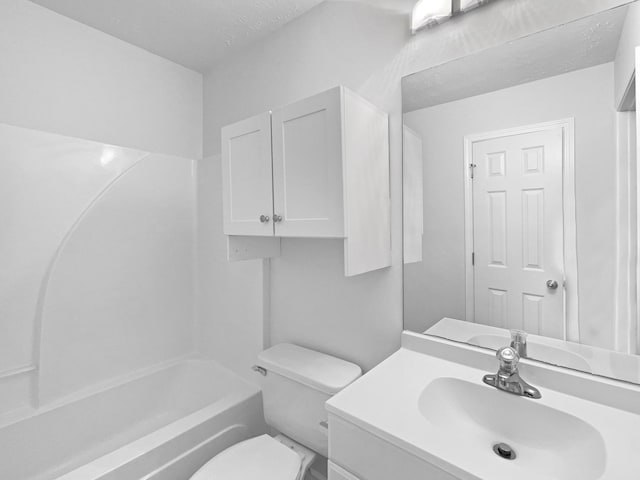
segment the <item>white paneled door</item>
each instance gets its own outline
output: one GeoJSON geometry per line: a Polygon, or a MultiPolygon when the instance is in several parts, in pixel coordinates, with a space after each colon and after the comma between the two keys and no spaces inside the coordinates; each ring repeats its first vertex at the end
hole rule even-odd
{"type": "Polygon", "coordinates": [[[519,130],[525,133],[496,136],[473,142],[471,148],[472,175],[474,316],[476,322],[499,327],[523,329],[532,333],[564,339],[563,204],[563,127],[553,126],[545,129],[519,130]]]}
{"type": "Polygon", "coordinates": [[[222,128],[222,168],[224,231],[225,235],[274,236],[272,217],[273,205],[271,141],[271,120],[270,111],[222,128]]]}

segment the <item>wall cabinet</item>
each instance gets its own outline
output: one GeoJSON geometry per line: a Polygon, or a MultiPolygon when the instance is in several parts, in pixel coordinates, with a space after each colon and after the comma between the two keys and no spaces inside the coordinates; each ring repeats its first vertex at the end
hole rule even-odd
{"type": "Polygon", "coordinates": [[[222,131],[222,153],[224,233],[230,235],[246,235],[273,236],[274,231],[271,222],[258,220],[262,217],[272,215],[273,194],[272,185],[271,132],[271,114],[267,112],[226,127],[222,131]]]}
{"type": "Polygon", "coordinates": [[[290,238],[341,238],[345,244],[345,275],[354,275],[390,265],[390,216],[388,116],[354,93],[340,86],[325,92],[222,128],[222,153],[224,233],[231,236],[290,238]]]}

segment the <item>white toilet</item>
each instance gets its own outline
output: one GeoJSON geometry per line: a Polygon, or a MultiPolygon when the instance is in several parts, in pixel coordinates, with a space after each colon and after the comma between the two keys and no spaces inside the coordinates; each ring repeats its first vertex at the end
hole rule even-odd
{"type": "Polygon", "coordinates": [[[362,373],[359,366],[335,357],[290,344],[280,344],[263,351],[258,357],[258,365],[253,369],[263,374],[262,383],[265,423],[282,433],[275,436],[263,435],[243,441],[228,448],[214,457],[192,476],[190,480],[302,480],[318,454],[328,457],[328,443],[327,414],[323,405],[329,398],[358,378],[362,373]]]}

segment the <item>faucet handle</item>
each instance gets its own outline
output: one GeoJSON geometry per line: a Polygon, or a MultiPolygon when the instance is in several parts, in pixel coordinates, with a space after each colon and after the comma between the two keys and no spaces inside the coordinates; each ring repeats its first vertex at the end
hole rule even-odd
{"type": "Polygon", "coordinates": [[[516,329],[510,329],[511,339],[510,346],[515,349],[520,357],[527,357],[527,334],[525,331],[516,329]]]}
{"type": "Polygon", "coordinates": [[[514,373],[517,371],[517,367],[520,357],[516,350],[509,346],[500,349],[496,352],[496,356],[500,363],[500,371],[504,371],[506,373],[514,373]]]}
{"type": "Polygon", "coordinates": [[[517,329],[511,329],[510,332],[512,345],[514,343],[519,343],[526,344],[527,339],[527,335],[528,335],[526,331],[517,329]]]}

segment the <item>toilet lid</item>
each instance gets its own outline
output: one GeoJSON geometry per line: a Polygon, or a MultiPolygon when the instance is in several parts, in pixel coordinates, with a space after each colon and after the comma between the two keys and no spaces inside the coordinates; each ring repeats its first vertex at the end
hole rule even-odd
{"type": "Polygon", "coordinates": [[[301,458],[297,453],[268,435],[262,435],[233,445],[216,456],[193,475],[190,480],[296,480],[301,467],[301,458]]]}

